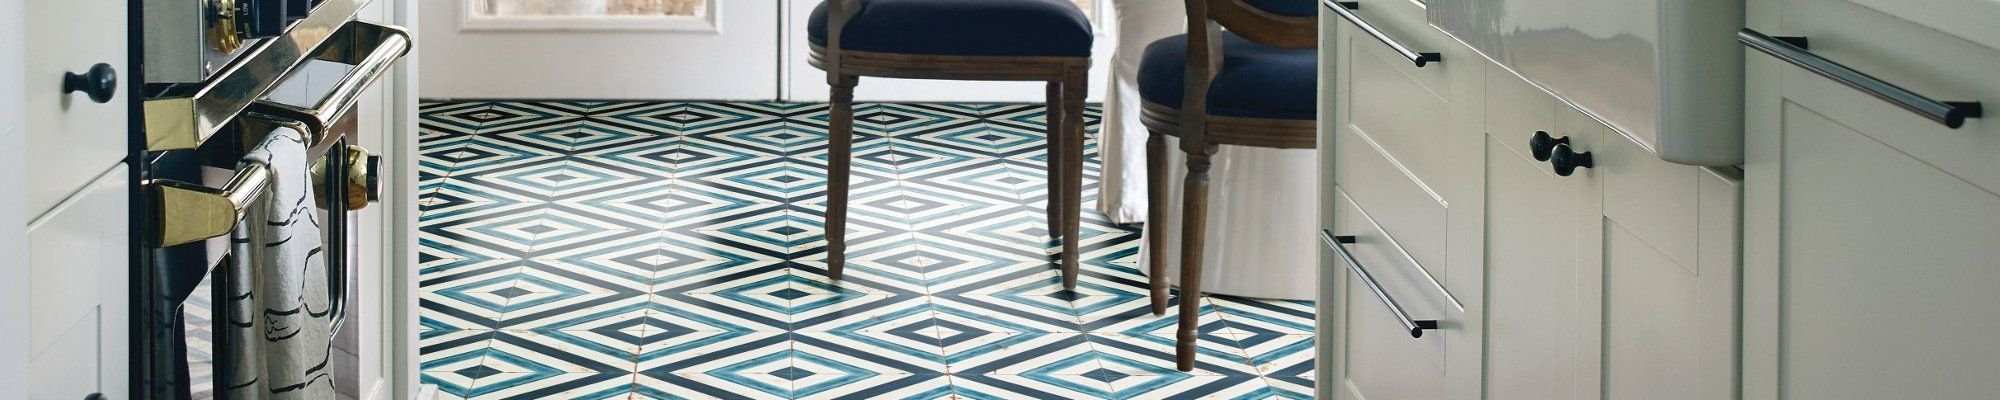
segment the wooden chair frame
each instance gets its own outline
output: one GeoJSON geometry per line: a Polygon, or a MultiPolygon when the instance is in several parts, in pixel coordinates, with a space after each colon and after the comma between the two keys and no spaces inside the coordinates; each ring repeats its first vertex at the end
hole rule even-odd
{"type": "Polygon", "coordinates": [[[828,203],[825,219],[828,277],[839,281],[845,264],[845,243],[853,134],[853,92],[861,76],[892,78],[991,81],[1047,81],[1047,118],[1049,143],[1047,172],[1051,185],[1048,197],[1048,214],[1051,236],[1062,240],[1061,272],[1065,289],[1073,290],[1077,284],[1081,254],[1079,250],[1085,127],[1084,111],[1089,77],[1090,57],[974,56],[887,53],[841,49],[842,29],[860,7],[860,0],[829,0],[826,46],[812,46],[810,64],[826,71],[831,90],[829,131],[831,140],[828,157],[828,203]]]}
{"type": "Polygon", "coordinates": [[[1207,98],[1212,80],[1220,67],[1222,50],[1218,27],[1253,41],[1282,48],[1309,48],[1317,46],[1317,23],[1315,18],[1280,16],[1249,5],[1242,0],[1186,0],[1189,24],[1182,104],[1177,107],[1148,102],[1142,106],[1142,120],[1149,131],[1148,164],[1149,219],[1146,245],[1155,251],[1148,264],[1153,313],[1163,316],[1169,304],[1165,258],[1160,256],[1167,248],[1166,230],[1162,221],[1168,220],[1167,193],[1166,136],[1178,136],[1186,159],[1180,256],[1181,288],[1176,345],[1177,368],[1183,372],[1194,369],[1198,345],[1200,284],[1204,253],[1211,159],[1221,145],[1231,145],[1289,149],[1315,148],[1317,139],[1316,121],[1208,116],[1207,98]]]}

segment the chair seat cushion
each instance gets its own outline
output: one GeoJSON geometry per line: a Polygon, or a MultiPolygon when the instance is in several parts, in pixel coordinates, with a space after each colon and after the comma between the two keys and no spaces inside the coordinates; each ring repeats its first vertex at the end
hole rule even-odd
{"type": "MultiPolygon", "coordinates": [[[[1287,49],[1256,43],[1224,31],[1220,36],[1224,49],[1223,63],[1210,87],[1208,105],[1210,115],[1251,118],[1308,120],[1316,118],[1318,58],[1315,49],[1287,49]]],[[[1176,108],[1182,107],[1187,43],[1187,35],[1178,35],[1157,41],[1148,46],[1143,56],[1139,77],[1141,97],[1148,102],[1176,108]]]]}
{"type": "MultiPolygon", "coordinates": [[[[842,49],[903,54],[978,56],[1037,56],[1090,57],[1094,37],[1089,19],[1073,4],[1066,0],[858,0],[859,8],[843,28],[842,49]]],[[[808,39],[815,45],[825,46],[827,41],[828,5],[822,1],[813,12],[808,27],[808,39]]]]}
{"type": "Polygon", "coordinates": [[[1264,11],[1283,16],[1298,17],[1313,17],[1318,15],[1319,2],[1312,0],[1244,0],[1246,4],[1264,11]]]}

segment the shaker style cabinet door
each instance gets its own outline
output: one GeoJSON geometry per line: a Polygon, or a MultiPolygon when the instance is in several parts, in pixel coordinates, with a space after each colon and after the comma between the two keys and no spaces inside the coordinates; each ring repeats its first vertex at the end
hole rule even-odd
{"type": "Polygon", "coordinates": [[[83,399],[91,393],[101,393],[113,399],[125,399],[127,353],[129,251],[126,246],[130,185],[124,165],[104,171],[78,195],[58,204],[50,213],[29,224],[28,280],[30,303],[29,321],[30,387],[26,390],[28,399],[83,399]]]}
{"type": "MultiPolygon", "coordinates": [[[[1925,10],[1894,10],[1918,22],[1882,10],[1910,6],[1889,1],[1780,1],[1773,18],[1753,19],[1753,28],[1771,36],[1806,36],[1809,53],[1938,102],[1982,102],[1986,116],[1967,119],[1955,129],[1860,89],[1756,51],[1749,53],[1751,79],[1745,258],[1745,398],[1758,399],[1991,398],[2000,391],[2000,346],[1994,345],[1993,332],[2000,327],[2000,308],[1990,304],[1994,286],[2000,277],[2000,135],[1994,109],[2000,106],[2000,82],[1993,73],[2000,60],[1993,36],[1958,36],[1966,26],[1932,26],[1925,10]]],[[[1939,2],[1966,16],[2000,12],[2000,4],[1985,2],[1939,2]]]]}
{"type": "Polygon", "coordinates": [[[24,114],[27,118],[26,184],[25,191],[28,215],[38,215],[90,183],[95,176],[125,156],[127,140],[127,83],[132,71],[127,71],[127,0],[28,0],[25,5],[26,76],[3,79],[21,79],[26,93],[24,114]]]}
{"type": "Polygon", "coordinates": [[[1487,399],[1725,399],[1734,397],[1738,218],[1740,179],[1732,168],[1718,170],[1667,163],[1605,125],[1559,102],[1511,74],[1495,69],[1488,82],[1486,281],[1485,393],[1487,399]]]}
{"type": "Polygon", "coordinates": [[[1597,197],[1585,192],[1600,172],[1587,168],[1575,168],[1570,176],[1559,176],[1550,162],[1537,159],[1535,147],[1556,151],[1586,152],[1601,139],[1598,131],[1566,129],[1556,123],[1559,103],[1507,71],[1496,68],[1488,72],[1486,171],[1487,180],[1485,338],[1485,398],[1499,400],[1559,400],[1588,398],[1585,391],[1587,341],[1584,316],[1591,313],[1583,302],[1587,273],[1580,250],[1594,245],[1597,197]],[[1555,139],[1567,138],[1567,144],[1534,146],[1537,132],[1545,132],[1555,139]]]}

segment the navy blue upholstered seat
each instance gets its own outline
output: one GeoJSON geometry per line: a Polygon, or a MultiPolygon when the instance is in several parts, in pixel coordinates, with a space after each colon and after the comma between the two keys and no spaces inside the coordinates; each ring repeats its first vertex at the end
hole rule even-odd
{"type": "Polygon", "coordinates": [[[1295,17],[1313,17],[1317,16],[1319,1],[1309,0],[1244,0],[1248,5],[1276,15],[1295,17]]]}
{"type": "MultiPolygon", "coordinates": [[[[1036,56],[1089,57],[1094,37],[1089,19],[1071,2],[1064,0],[859,0],[859,8],[843,28],[842,49],[903,54],[977,56],[1036,56]]],[[[828,5],[823,1],[812,13],[808,28],[808,39],[815,45],[826,46],[827,36],[828,5]]]]}
{"type": "MultiPolygon", "coordinates": [[[[1318,58],[1315,49],[1285,49],[1257,43],[1224,31],[1220,36],[1224,45],[1223,63],[1211,85],[1208,101],[1209,115],[1252,118],[1310,120],[1316,117],[1317,69],[1318,58]]],[[[1187,42],[1187,35],[1177,35],[1150,44],[1143,56],[1139,77],[1141,97],[1147,102],[1178,108],[1182,106],[1187,42]]]]}

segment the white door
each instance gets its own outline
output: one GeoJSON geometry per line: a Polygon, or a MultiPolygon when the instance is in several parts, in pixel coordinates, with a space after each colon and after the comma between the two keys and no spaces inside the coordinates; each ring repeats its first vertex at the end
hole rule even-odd
{"type": "Polygon", "coordinates": [[[779,83],[779,1],[737,0],[421,0],[420,31],[424,56],[419,95],[432,98],[645,99],[766,100],[777,98],[779,83]]]}
{"type": "MultiPolygon", "coordinates": [[[[857,87],[855,95],[858,101],[913,102],[927,101],[964,102],[1018,102],[1041,103],[1046,101],[1045,84],[1030,82],[954,81],[863,78],[857,87]]],[[[808,64],[810,45],[806,38],[807,26],[812,11],[822,0],[782,0],[786,5],[782,43],[784,59],[782,82],[784,88],[783,99],[788,101],[821,102],[828,100],[830,88],[826,83],[826,72],[808,64]]],[[[1107,29],[1115,29],[1115,18],[1108,0],[1073,0],[1090,16],[1095,26],[1096,38],[1093,49],[1088,101],[1100,102],[1108,85],[1111,57],[1116,47],[1115,35],[1107,29]]]]}

